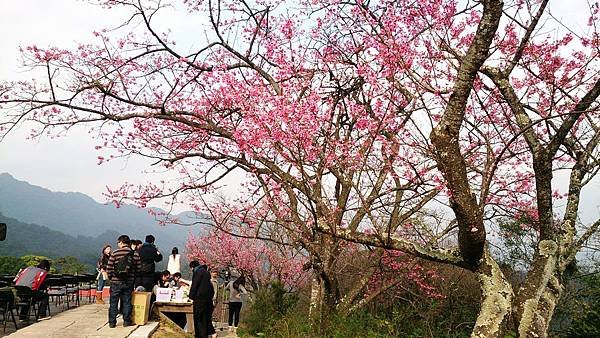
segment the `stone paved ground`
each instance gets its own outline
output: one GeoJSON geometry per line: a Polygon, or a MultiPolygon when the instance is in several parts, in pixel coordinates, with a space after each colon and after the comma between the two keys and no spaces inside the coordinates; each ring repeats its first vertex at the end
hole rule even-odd
{"type": "MultiPolygon", "coordinates": [[[[50,312],[52,316],[56,316],[59,312],[60,313],[67,310],[65,304],[56,304],[53,300],[50,304],[50,312]]],[[[5,332],[0,331],[0,337],[6,336],[16,331],[12,322],[10,319],[7,323],[5,332]]],[[[17,317],[17,324],[19,329],[23,328],[34,323],[36,321],[32,319],[25,321],[18,321],[18,312],[15,308],[14,312],[17,317]]],[[[86,296],[82,296],[80,300],[81,304],[82,305],[86,304],[90,304],[92,300],[86,296]]]]}
{"type": "MultiPolygon", "coordinates": [[[[92,304],[84,305],[64,311],[63,307],[51,304],[51,309],[52,317],[23,327],[25,323],[19,322],[19,330],[15,332],[12,323],[7,323],[7,330],[4,334],[0,330],[0,337],[13,338],[59,338],[107,337],[124,338],[129,336],[134,337],[137,332],[142,331],[142,327],[136,331],[137,326],[128,327],[126,328],[122,327],[122,320],[119,315],[117,322],[117,327],[112,329],[108,327],[107,320],[108,305],[102,305],[92,304]]],[[[184,334],[179,330],[173,330],[161,324],[156,333],[151,336],[153,338],[164,338],[193,336],[184,334]]],[[[216,323],[217,334],[219,338],[235,338],[238,336],[233,332],[228,332],[226,323],[216,323]]],[[[142,336],[147,337],[147,333],[142,336]]]]}
{"type": "MultiPolygon", "coordinates": [[[[107,320],[108,305],[89,304],[74,308],[61,312],[61,307],[56,308],[52,306],[51,311],[52,317],[27,326],[23,328],[23,323],[19,323],[19,331],[10,330],[13,324],[7,324],[7,332],[3,336],[0,330],[0,335],[8,338],[74,338],[115,337],[113,338],[137,337],[135,332],[142,331],[142,327],[136,331],[137,326],[128,327],[126,328],[122,327],[122,320],[119,315],[117,322],[117,327],[112,329],[108,327],[107,320]]],[[[180,331],[171,330],[162,324],[155,333],[151,337],[164,338],[193,336],[184,334],[180,331]]],[[[238,336],[233,332],[229,332],[225,323],[216,323],[217,334],[219,338],[235,338],[238,336]]],[[[143,337],[147,337],[146,333],[143,337]]]]}
{"type": "Polygon", "coordinates": [[[109,328],[107,322],[107,305],[88,304],[54,315],[49,319],[40,321],[17,331],[7,336],[7,338],[60,338],[106,337],[123,338],[129,336],[138,326],[122,327],[122,318],[118,318],[116,328],[109,328]]]}

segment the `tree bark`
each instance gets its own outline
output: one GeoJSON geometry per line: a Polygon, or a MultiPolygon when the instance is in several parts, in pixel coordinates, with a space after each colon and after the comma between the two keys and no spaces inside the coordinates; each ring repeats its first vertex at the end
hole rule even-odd
{"type": "Polygon", "coordinates": [[[519,291],[515,301],[515,316],[517,327],[516,327],[519,337],[546,337],[549,323],[554,312],[555,304],[562,290],[560,279],[560,273],[558,267],[558,246],[555,241],[547,240],[543,240],[538,244],[538,248],[534,262],[526,278],[519,291]]]}
{"type": "Polygon", "coordinates": [[[481,263],[475,272],[481,288],[482,294],[481,308],[472,333],[472,337],[479,337],[483,338],[494,337],[504,337],[504,333],[511,310],[513,295],[512,287],[487,249],[486,249],[482,258],[481,263]]]}

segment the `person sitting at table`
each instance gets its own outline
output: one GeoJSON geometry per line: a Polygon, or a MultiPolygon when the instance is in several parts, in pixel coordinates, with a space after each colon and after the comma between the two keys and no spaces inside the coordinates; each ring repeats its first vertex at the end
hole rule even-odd
{"type": "Polygon", "coordinates": [[[161,274],[160,277],[157,282],[158,287],[163,288],[167,288],[171,286],[170,282],[171,280],[171,275],[169,271],[168,270],[164,270],[161,274]]]}
{"type": "MultiPolygon", "coordinates": [[[[46,291],[47,287],[45,283],[50,267],[50,262],[47,260],[41,260],[37,266],[31,266],[20,270],[14,280],[15,286],[25,286],[30,288],[33,292],[33,300],[39,302],[38,311],[38,317],[42,318],[46,317],[46,311],[48,308],[49,295],[46,291]]],[[[29,302],[21,306],[19,317],[20,320],[26,320],[29,313],[29,302]]]]}
{"type": "Polygon", "coordinates": [[[182,276],[180,272],[178,272],[172,275],[174,283],[175,281],[175,286],[180,288],[182,287],[187,288],[191,285],[191,281],[187,280],[182,278],[182,276]]]}

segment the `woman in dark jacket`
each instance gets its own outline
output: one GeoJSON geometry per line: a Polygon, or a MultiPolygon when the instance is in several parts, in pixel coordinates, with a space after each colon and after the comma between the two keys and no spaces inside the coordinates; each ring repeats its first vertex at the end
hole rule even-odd
{"type": "Polygon", "coordinates": [[[96,303],[101,304],[105,304],[102,298],[102,294],[105,283],[108,278],[107,271],[107,267],[108,261],[110,257],[112,249],[110,245],[105,245],[101,251],[101,255],[97,262],[98,277],[97,278],[98,284],[97,282],[96,299],[96,303]]]}

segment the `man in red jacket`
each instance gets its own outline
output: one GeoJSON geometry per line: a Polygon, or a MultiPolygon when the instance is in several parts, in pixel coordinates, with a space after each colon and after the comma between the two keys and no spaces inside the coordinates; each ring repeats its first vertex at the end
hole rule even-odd
{"type": "MultiPolygon", "coordinates": [[[[47,260],[42,260],[36,267],[32,266],[20,270],[14,280],[16,286],[25,286],[31,288],[34,292],[33,297],[35,301],[39,302],[39,317],[41,318],[46,317],[46,311],[48,307],[48,295],[46,291],[47,287],[44,283],[50,269],[50,262],[47,260]]],[[[19,316],[21,320],[26,320],[29,312],[29,304],[26,304],[21,307],[19,316]]]]}

